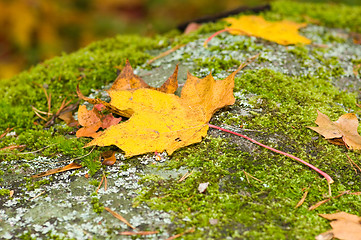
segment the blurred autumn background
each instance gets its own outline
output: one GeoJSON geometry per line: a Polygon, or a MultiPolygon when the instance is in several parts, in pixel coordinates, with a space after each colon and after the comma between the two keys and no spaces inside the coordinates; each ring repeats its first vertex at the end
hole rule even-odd
{"type": "MultiPolygon", "coordinates": [[[[91,42],[120,34],[139,34],[147,36],[151,36],[157,33],[163,33],[172,29],[184,22],[207,15],[213,15],[242,6],[252,7],[267,4],[273,0],[166,0],[41,0],[0,0],[0,79],[9,77],[39,62],[65,52],[70,52],[85,46],[91,42]]],[[[347,4],[356,4],[358,0],[347,0],[347,4]]],[[[346,2],[336,0],[332,2],[346,2]]]]}

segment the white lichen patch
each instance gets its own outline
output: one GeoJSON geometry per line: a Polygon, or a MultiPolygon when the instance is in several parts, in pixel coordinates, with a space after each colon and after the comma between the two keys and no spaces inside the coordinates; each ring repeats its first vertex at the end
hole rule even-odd
{"type": "MultiPolygon", "coordinates": [[[[101,180],[103,174],[97,174],[89,179],[85,178],[86,169],[79,170],[63,172],[34,181],[49,180],[49,183],[43,184],[36,188],[29,190],[24,186],[18,188],[16,196],[3,202],[4,209],[0,209],[0,239],[11,239],[18,238],[28,230],[31,237],[38,239],[45,239],[52,235],[68,238],[81,239],[87,239],[91,238],[104,239],[116,238],[119,232],[132,230],[105,210],[99,214],[95,213],[91,201],[97,187],[88,183],[93,179],[101,180]]],[[[161,230],[171,224],[170,215],[164,212],[152,210],[144,205],[132,208],[133,198],[137,196],[137,191],[142,188],[139,181],[148,165],[140,165],[142,168],[130,167],[123,171],[121,167],[126,164],[122,161],[117,161],[115,165],[107,168],[107,189],[102,185],[98,191],[96,197],[101,204],[112,209],[120,214],[136,227],[147,227],[143,230],[161,230]]],[[[57,164],[55,159],[50,159],[42,157],[37,157],[31,161],[31,170],[34,174],[64,165],[64,163],[57,164]]],[[[146,239],[156,239],[169,237],[164,230],[164,233],[151,236],[146,239]]],[[[164,161],[168,158],[166,153],[159,153],[160,158],[164,161]]],[[[155,157],[151,156],[150,165],[155,157]]],[[[123,159],[120,154],[116,158],[123,159]]],[[[130,239],[129,236],[123,239],[130,239]]]]}
{"type": "Polygon", "coordinates": [[[259,59],[246,68],[256,70],[266,68],[292,76],[312,76],[317,75],[320,69],[328,73],[327,77],[334,82],[336,86],[341,86],[346,81],[352,82],[348,87],[354,89],[356,88],[355,84],[359,87],[360,83],[359,78],[353,72],[352,59],[361,59],[361,46],[353,43],[347,31],[309,24],[308,26],[302,29],[302,35],[312,40],[312,45],[301,46],[301,50],[299,50],[299,46],[285,46],[263,40],[259,38],[222,33],[213,38],[208,44],[208,48],[204,48],[203,43],[208,36],[202,36],[197,40],[190,42],[185,46],[164,57],[153,62],[151,66],[156,67],[152,70],[142,70],[146,65],[141,66],[138,70],[139,73],[146,75],[152,75],[152,72],[158,72],[162,69],[169,68],[170,64],[173,66],[177,63],[181,62],[182,66],[190,66],[185,71],[189,70],[194,76],[203,77],[212,72],[215,79],[223,79],[228,76],[231,71],[235,70],[236,66],[220,72],[216,72],[214,67],[201,66],[197,68],[195,66],[198,62],[207,61],[207,59],[226,61],[231,59],[243,62],[250,57],[258,53],[260,54],[259,59]],[[297,55],[299,51],[308,51],[304,55],[304,57],[297,55]],[[342,42],[330,41],[328,35],[342,42]],[[333,73],[333,70],[337,72],[339,68],[343,70],[338,73],[333,73]],[[341,80],[341,84],[337,83],[341,80]]]}

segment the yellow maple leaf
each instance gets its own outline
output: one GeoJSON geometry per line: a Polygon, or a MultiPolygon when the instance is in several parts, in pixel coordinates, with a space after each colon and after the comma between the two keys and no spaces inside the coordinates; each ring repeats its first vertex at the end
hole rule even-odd
{"type": "Polygon", "coordinates": [[[310,44],[311,40],[298,34],[298,30],[307,25],[304,23],[297,23],[290,21],[285,20],[276,22],[271,22],[267,21],[261,16],[242,16],[237,19],[231,17],[224,20],[231,24],[228,28],[228,31],[232,34],[241,34],[245,35],[259,37],[271,41],[275,42],[282,45],[299,44],[310,44]]]}
{"type": "Polygon", "coordinates": [[[202,141],[202,137],[207,135],[208,126],[207,124],[215,111],[227,105],[232,105],[235,101],[233,94],[234,82],[234,76],[240,70],[238,69],[225,79],[216,81],[210,74],[202,80],[188,73],[188,78],[183,89],[180,97],[170,94],[147,88],[142,88],[135,90],[108,90],[111,100],[110,105],[115,108],[120,112],[125,111],[133,113],[128,120],[108,128],[85,146],[91,146],[95,145],[102,146],[116,145],[124,151],[127,156],[132,156],[150,152],[161,152],[166,150],[169,155],[179,148],[202,141]]]}

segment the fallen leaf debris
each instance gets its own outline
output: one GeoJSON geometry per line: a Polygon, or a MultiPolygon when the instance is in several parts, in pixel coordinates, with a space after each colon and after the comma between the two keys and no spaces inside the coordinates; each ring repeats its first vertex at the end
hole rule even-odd
{"type": "Polygon", "coordinates": [[[337,121],[333,122],[330,120],[328,116],[324,114],[317,110],[318,115],[315,122],[319,127],[307,127],[315,131],[323,136],[330,142],[337,145],[345,145],[349,149],[353,150],[357,150],[361,149],[361,137],[357,131],[358,125],[358,119],[354,113],[348,113],[341,116],[337,121]]]}

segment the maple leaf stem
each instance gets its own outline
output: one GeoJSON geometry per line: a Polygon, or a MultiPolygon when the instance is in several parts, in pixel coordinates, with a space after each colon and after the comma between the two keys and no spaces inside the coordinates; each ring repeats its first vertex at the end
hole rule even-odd
{"type": "Polygon", "coordinates": [[[334,182],[332,178],[326,173],[322,171],[316,167],[309,163],[297,157],[290,154],[276,149],[261,143],[251,138],[236,132],[234,132],[230,130],[222,128],[221,127],[210,124],[209,125],[208,123],[209,127],[216,129],[233,134],[239,136],[248,140],[256,144],[272,151],[283,155],[291,158],[309,167],[314,170],[320,174],[327,180],[328,184],[330,184],[334,182]]]}

